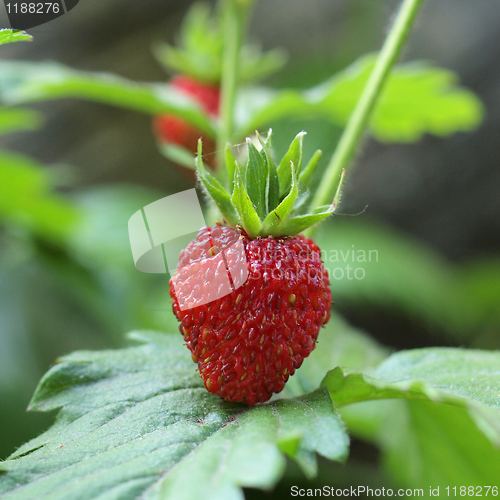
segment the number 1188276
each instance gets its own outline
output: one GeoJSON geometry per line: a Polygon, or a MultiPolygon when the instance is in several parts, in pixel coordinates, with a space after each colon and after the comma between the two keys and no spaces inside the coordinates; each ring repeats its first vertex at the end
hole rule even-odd
{"type": "Polygon", "coordinates": [[[60,7],[59,3],[35,2],[31,3],[26,2],[26,3],[6,3],[7,14],[46,14],[51,13],[58,14],[60,10],[60,7]]]}
{"type": "Polygon", "coordinates": [[[447,496],[489,496],[498,497],[499,493],[499,489],[498,486],[452,486],[454,487],[446,486],[447,496]]]}

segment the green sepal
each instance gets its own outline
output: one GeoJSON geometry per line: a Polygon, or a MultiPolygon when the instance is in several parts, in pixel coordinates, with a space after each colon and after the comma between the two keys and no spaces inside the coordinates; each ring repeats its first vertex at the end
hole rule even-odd
{"type": "Polygon", "coordinates": [[[293,140],[278,168],[272,154],[272,129],[266,137],[262,137],[257,131],[256,137],[260,144],[247,137],[248,154],[245,167],[241,165],[233,153],[229,144],[226,145],[225,156],[227,179],[232,187],[231,195],[214,176],[208,173],[201,159],[201,148],[199,144],[198,157],[200,179],[230,225],[241,227],[252,238],[260,237],[295,236],[334,213],[338,206],[345,172],[342,173],[334,199],[330,205],[306,209],[309,194],[307,188],[321,155],[321,151],[316,151],[302,172],[301,170],[303,157],[303,138],[306,132],[300,132],[293,140]],[[283,184],[288,186],[287,190],[280,194],[283,184]]]}
{"type": "Polygon", "coordinates": [[[291,162],[295,167],[295,171],[297,175],[300,173],[302,165],[303,147],[303,138],[306,134],[306,132],[302,131],[295,137],[290,146],[288,151],[283,158],[280,163],[277,170],[278,174],[280,190],[280,198],[290,191],[292,180],[289,166],[291,162]]]}
{"type": "Polygon", "coordinates": [[[263,157],[252,142],[250,138],[247,138],[248,152],[248,161],[244,180],[247,193],[260,219],[264,219],[267,214],[267,206],[268,166],[263,157]]]}
{"type": "Polygon", "coordinates": [[[266,149],[269,153],[270,157],[271,156],[270,152],[272,151],[272,146],[273,148],[272,141],[272,129],[271,127],[268,131],[267,137],[264,139],[261,134],[257,131],[256,130],[256,134],[257,138],[263,149],[266,149]]]}
{"type": "Polygon", "coordinates": [[[238,162],[236,161],[234,179],[234,188],[231,200],[239,215],[242,226],[251,238],[255,238],[260,234],[262,227],[261,221],[248,194],[243,181],[242,169],[238,162]]]}
{"type": "Polygon", "coordinates": [[[279,182],[276,164],[272,156],[272,144],[271,140],[272,136],[272,129],[270,129],[266,140],[263,139],[257,131],[257,136],[262,146],[260,153],[265,165],[267,172],[266,203],[266,214],[268,214],[277,207],[280,201],[279,192],[279,182]]]}
{"type": "Polygon", "coordinates": [[[292,182],[290,192],[276,208],[270,212],[263,222],[262,233],[265,235],[278,233],[282,225],[284,225],[293,209],[299,193],[299,189],[294,167],[293,163],[290,163],[290,167],[292,182]]]}
{"type": "Polygon", "coordinates": [[[298,215],[287,220],[280,228],[276,235],[295,235],[316,224],[331,215],[334,211],[333,205],[327,205],[318,208],[313,214],[298,215]]]}
{"type": "Polygon", "coordinates": [[[308,189],[311,179],[321,158],[322,154],[322,150],[317,150],[313,155],[304,169],[300,173],[299,180],[299,184],[302,189],[308,189]]]}
{"type": "Polygon", "coordinates": [[[297,213],[301,212],[304,207],[306,207],[308,198],[309,198],[309,192],[306,191],[302,193],[300,184],[299,182],[299,195],[295,203],[292,211],[297,213]]]}
{"type": "Polygon", "coordinates": [[[223,216],[230,225],[235,226],[240,222],[237,211],[231,200],[231,196],[218,180],[208,172],[203,163],[202,156],[202,142],[200,138],[198,145],[198,153],[196,158],[197,170],[200,180],[211,198],[217,206],[223,216]]]}

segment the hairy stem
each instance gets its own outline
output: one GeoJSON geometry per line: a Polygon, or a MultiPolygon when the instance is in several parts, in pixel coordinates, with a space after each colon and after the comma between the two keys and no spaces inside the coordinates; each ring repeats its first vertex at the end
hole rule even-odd
{"type": "Polygon", "coordinates": [[[410,31],[423,0],[404,0],[397,17],[386,39],[377,59],[374,67],[336,148],[317,191],[311,203],[313,208],[332,203],[332,199],[337,188],[342,171],[348,167],[354,156],[361,140],[364,131],[371,117],[376,104],[392,67],[398,58],[410,31]]]}

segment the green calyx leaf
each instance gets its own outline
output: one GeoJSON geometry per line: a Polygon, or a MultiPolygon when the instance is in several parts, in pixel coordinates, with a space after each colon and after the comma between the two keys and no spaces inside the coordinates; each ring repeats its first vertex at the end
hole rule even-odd
{"type": "Polygon", "coordinates": [[[253,144],[251,139],[247,139],[248,151],[249,158],[246,173],[246,186],[248,194],[257,213],[261,219],[265,216],[268,206],[266,194],[268,181],[268,165],[264,160],[261,154],[253,144]]]}
{"type": "Polygon", "coordinates": [[[290,189],[292,182],[292,175],[290,167],[290,164],[294,164],[295,174],[299,174],[302,166],[303,146],[303,139],[307,132],[300,132],[291,143],[288,151],[282,159],[278,168],[278,172],[280,187],[280,195],[287,193],[290,189]]]}
{"type": "Polygon", "coordinates": [[[298,185],[295,173],[295,166],[291,161],[289,167],[291,174],[291,187],[289,193],[277,207],[269,213],[263,223],[263,231],[268,233],[279,234],[280,229],[286,221],[293,209],[299,193],[298,185]]]}
{"type": "Polygon", "coordinates": [[[265,215],[266,215],[280,204],[280,187],[278,173],[276,164],[272,156],[272,147],[271,142],[272,130],[270,129],[266,141],[257,133],[258,138],[262,148],[260,152],[266,173],[266,191],[265,195],[266,201],[266,210],[265,215]]]}
{"type": "Polygon", "coordinates": [[[299,181],[301,188],[304,190],[308,189],[311,179],[321,158],[322,154],[322,150],[317,150],[313,155],[308,163],[304,169],[300,172],[299,181]]]}
{"type": "MultiPolygon", "coordinates": [[[[220,83],[222,71],[223,35],[222,8],[218,8],[213,12],[211,6],[207,3],[195,3],[187,14],[182,24],[179,39],[175,47],[162,43],[157,43],[153,49],[155,55],[158,60],[167,70],[188,75],[202,82],[216,84],[220,83]]],[[[286,61],[286,57],[282,50],[276,49],[263,53],[259,45],[247,44],[242,47],[241,58],[241,65],[239,78],[244,82],[256,81],[266,77],[282,68],[286,61]]]]}
{"type": "Polygon", "coordinates": [[[233,194],[231,199],[239,214],[242,226],[250,237],[254,238],[260,235],[262,227],[261,221],[257,212],[248,194],[244,183],[240,165],[236,163],[233,194]]]}
{"type": "Polygon", "coordinates": [[[309,214],[299,215],[290,218],[280,227],[280,235],[288,235],[297,234],[322,221],[334,213],[334,205],[329,205],[327,206],[320,207],[312,213],[309,214]]]}
{"type": "Polygon", "coordinates": [[[232,202],[230,194],[226,190],[215,177],[208,172],[204,165],[202,157],[202,142],[200,138],[198,144],[198,148],[196,161],[198,174],[199,178],[207,192],[215,203],[223,216],[229,224],[234,225],[239,224],[239,218],[236,210],[232,202]]]}
{"type": "Polygon", "coordinates": [[[271,130],[267,139],[263,140],[259,134],[258,137],[262,149],[259,151],[250,138],[247,139],[248,151],[248,163],[246,169],[245,176],[246,188],[250,198],[261,220],[262,220],[280,203],[279,192],[279,183],[276,165],[272,157],[271,144],[271,130]]]}
{"type": "Polygon", "coordinates": [[[212,199],[229,225],[241,227],[252,238],[271,236],[294,236],[333,214],[339,203],[341,190],[345,172],[342,174],[336,194],[331,205],[322,206],[305,212],[306,202],[309,196],[308,185],[321,156],[321,151],[316,151],[302,172],[303,158],[303,139],[306,132],[300,132],[294,139],[285,155],[278,164],[273,158],[272,143],[272,131],[270,130],[266,138],[256,134],[257,141],[247,138],[248,158],[243,166],[227,145],[225,152],[227,185],[232,186],[232,192],[208,172],[203,163],[201,152],[201,140],[198,148],[197,169],[200,180],[206,192],[212,199]]]}

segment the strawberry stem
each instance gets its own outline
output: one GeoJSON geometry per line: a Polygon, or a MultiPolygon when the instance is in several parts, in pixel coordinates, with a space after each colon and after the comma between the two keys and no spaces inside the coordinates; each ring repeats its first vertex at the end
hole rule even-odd
{"type": "Polygon", "coordinates": [[[339,181],[342,171],[348,167],[354,156],[361,140],[364,131],[374,111],[392,67],[398,58],[403,46],[407,39],[410,31],[423,0],[404,0],[397,17],[386,39],[377,59],[374,67],[336,148],[317,191],[311,203],[312,209],[331,203],[339,181]]]}
{"type": "Polygon", "coordinates": [[[220,123],[217,135],[216,148],[218,171],[221,180],[225,180],[227,173],[224,167],[225,163],[225,145],[232,142],[234,131],[234,111],[236,95],[239,81],[240,53],[246,27],[251,2],[238,0],[223,0],[223,15],[224,37],[221,85],[220,123]]]}

